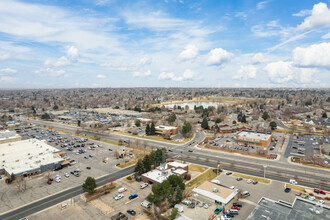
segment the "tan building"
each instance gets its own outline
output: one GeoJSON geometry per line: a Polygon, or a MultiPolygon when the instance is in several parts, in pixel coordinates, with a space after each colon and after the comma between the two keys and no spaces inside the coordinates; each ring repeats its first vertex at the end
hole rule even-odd
{"type": "Polygon", "coordinates": [[[17,131],[4,130],[6,131],[0,131],[0,144],[5,143],[11,142],[18,141],[22,139],[20,135],[15,132],[17,131]]]}
{"type": "Polygon", "coordinates": [[[246,145],[252,145],[262,147],[268,147],[271,142],[271,134],[258,132],[244,130],[244,131],[239,132],[236,136],[235,139],[236,142],[246,145]]]}
{"type": "Polygon", "coordinates": [[[227,134],[234,133],[238,131],[244,130],[245,128],[244,126],[240,125],[238,125],[230,126],[226,124],[222,124],[221,127],[219,125],[219,133],[223,134],[227,134]]]}
{"type": "Polygon", "coordinates": [[[155,129],[155,133],[158,134],[162,135],[163,136],[169,136],[178,134],[178,127],[169,126],[165,126],[161,125],[160,126],[156,126],[155,129]]]}

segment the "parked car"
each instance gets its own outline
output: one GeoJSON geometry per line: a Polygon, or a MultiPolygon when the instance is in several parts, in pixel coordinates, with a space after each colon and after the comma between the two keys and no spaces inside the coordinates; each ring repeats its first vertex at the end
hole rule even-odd
{"type": "Polygon", "coordinates": [[[206,203],[204,206],[205,209],[208,209],[209,207],[208,203],[207,205],[206,203]]]}
{"type": "Polygon", "coordinates": [[[316,197],[312,196],[308,198],[309,200],[314,201],[316,199],[314,198],[316,197]]]}
{"type": "Polygon", "coordinates": [[[292,179],[290,179],[289,182],[290,184],[297,185],[298,183],[296,180],[292,179]]]}
{"type": "Polygon", "coordinates": [[[91,169],[91,167],[89,166],[87,166],[86,169],[91,169]]]}
{"type": "Polygon", "coordinates": [[[236,206],[232,206],[231,209],[235,209],[240,210],[240,207],[236,206]]]}
{"type": "Polygon", "coordinates": [[[241,177],[237,177],[236,180],[239,181],[243,180],[243,178],[241,177]]]}
{"type": "Polygon", "coordinates": [[[318,203],[323,204],[324,204],[324,200],[319,200],[318,203]]]}
{"type": "Polygon", "coordinates": [[[258,182],[259,181],[253,181],[253,183],[255,186],[258,182]]]}
{"type": "Polygon", "coordinates": [[[227,172],[226,175],[231,175],[233,173],[231,172],[227,172]]]}
{"type": "Polygon", "coordinates": [[[308,196],[308,194],[306,193],[304,193],[300,196],[303,198],[307,198],[308,196]]]}
{"type": "Polygon", "coordinates": [[[221,208],[220,206],[216,208],[214,212],[215,214],[219,214],[222,210],[222,206],[221,208]]]}
{"type": "Polygon", "coordinates": [[[66,177],[69,177],[69,174],[67,173],[66,172],[64,176],[66,177]]]}
{"type": "Polygon", "coordinates": [[[129,196],[130,201],[131,200],[138,197],[138,194],[131,194],[133,195],[129,196]]]}
{"type": "Polygon", "coordinates": [[[215,219],[216,215],[215,214],[211,214],[208,219],[208,220],[212,220],[215,219]]]}
{"type": "Polygon", "coordinates": [[[136,214],[136,212],[134,210],[130,209],[128,209],[127,212],[128,213],[132,215],[133,216],[137,215],[136,214]]]}
{"type": "Polygon", "coordinates": [[[252,179],[248,179],[247,182],[249,184],[253,182],[253,180],[252,179]]]}
{"type": "Polygon", "coordinates": [[[284,191],[287,193],[291,191],[291,188],[290,187],[286,187],[284,191]]]}
{"type": "Polygon", "coordinates": [[[141,190],[142,189],[146,188],[149,184],[148,183],[144,183],[140,185],[141,190]]]}
{"type": "Polygon", "coordinates": [[[238,207],[242,207],[242,203],[237,202],[232,204],[234,205],[232,206],[238,207]]]}
{"type": "Polygon", "coordinates": [[[114,197],[115,200],[118,200],[124,197],[124,195],[122,194],[116,194],[114,197]]]}
{"type": "Polygon", "coordinates": [[[297,192],[296,193],[297,196],[301,196],[302,194],[303,193],[299,191],[297,192]]]}

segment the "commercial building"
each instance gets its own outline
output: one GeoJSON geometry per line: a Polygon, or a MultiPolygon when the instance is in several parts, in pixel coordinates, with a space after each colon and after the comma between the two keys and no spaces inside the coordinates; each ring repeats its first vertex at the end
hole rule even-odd
{"type": "Polygon", "coordinates": [[[221,206],[224,206],[227,210],[231,206],[234,201],[234,200],[238,198],[238,190],[236,189],[230,189],[230,188],[223,185],[218,184],[210,182],[211,181],[204,181],[204,182],[192,190],[196,198],[206,202],[211,202],[221,206]]]}
{"type": "Polygon", "coordinates": [[[169,136],[178,134],[178,127],[169,126],[165,126],[161,125],[160,126],[156,126],[155,129],[155,133],[158,134],[162,135],[163,136],[169,136]]]}
{"type": "Polygon", "coordinates": [[[236,136],[235,139],[236,142],[241,143],[245,145],[252,145],[262,147],[268,147],[271,141],[271,134],[266,133],[256,132],[244,130],[244,131],[239,132],[236,136]]]}
{"type": "Polygon", "coordinates": [[[219,126],[219,133],[224,134],[229,134],[237,132],[245,129],[245,127],[241,125],[233,125],[233,126],[226,124],[221,124],[217,125],[219,126]]]}
{"type": "Polygon", "coordinates": [[[42,141],[35,139],[29,139],[15,142],[0,144],[0,173],[4,173],[8,175],[13,173],[17,176],[22,176],[20,175],[29,176],[35,174],[41,173],[48,170],[53,170],[61,167],[61,163],[65,160],[59,156],[59,150],[49,145],[42,141]]]}
{"type": "Polygon", "coordinates": [[[155,169],[141,175],[141,178],[143,182],[152,183],[156,183],[160,184],[170,176],[174,174],[180,176],[181,178],[185,178],[185,177],[188,173],[188,165],[177,162],[170,162],[172,163],[163,164],[160,166],[155,168],[155,169]]]}
{"type": "MultiPolygon", "coordinates": [[[[4,130],[6,131],[0,131],[0,144],[5,143],[16,141],[17,141],[21,140],[21,136],[20,135],[15,132],[17,131],[4,130]]],[[[1,153],[1,149],[0,151],[1,153]]]]}
{"type": "Polygon", "coordinates": [[[284,220],[300,220],[323,219],[330,219],[330,207],[319,203],[298,197],[297,196],[293,204],[283,201],[276,201],[266,198],[261,198],[258,203],[258,204],[248,217],[247,220],[261,219],[284,220]]]}

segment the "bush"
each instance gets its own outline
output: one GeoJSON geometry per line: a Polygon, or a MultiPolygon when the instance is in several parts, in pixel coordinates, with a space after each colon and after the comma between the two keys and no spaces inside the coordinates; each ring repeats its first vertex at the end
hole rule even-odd
{"type": "Polygon", "coordinates": [[[130,176],[129,175],[126,179],[130,181],[132,180],[132,177],[130,176]]]}
{"type": "MultiPolygon", "coordinates": [[[[115,165],[118,166],[121,164],[119,163],[117,164],[115,165]]],[[[118,159],[118,158],[117,157],[117,159],[118,159]]]]}

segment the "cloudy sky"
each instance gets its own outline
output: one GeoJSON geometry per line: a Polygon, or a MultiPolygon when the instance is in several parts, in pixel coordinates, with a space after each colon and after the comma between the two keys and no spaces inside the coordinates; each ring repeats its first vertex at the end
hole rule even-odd
{"type": "Polygon", "coordinates": [[[330,87],[330,1],[292,0],[268,0],[264,1],[242,0],[205,0],[201,1],[175,0],[126,1],[118,0],[73,0],[69,1],[57,0],[0,0],[0,88],[62,88],[85,87],[128,87],[145,86],[178,87],[330,87]]]}

